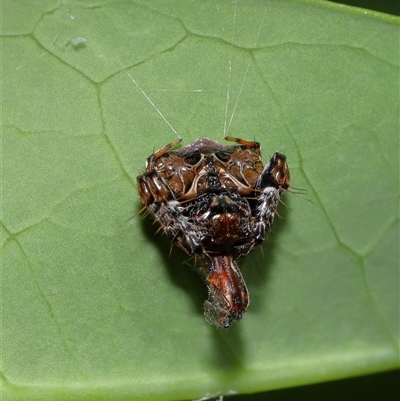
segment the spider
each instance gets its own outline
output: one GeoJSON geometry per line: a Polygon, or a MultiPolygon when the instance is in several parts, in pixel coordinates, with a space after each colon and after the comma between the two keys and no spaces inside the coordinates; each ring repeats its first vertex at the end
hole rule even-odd
{"type": "Polygon", "coordinates": [[[239,145],[225,146],[206,138],[197,139],[192,143],[178,150],[170,150],[181,142],[180,138],[163,147],[148,157],[145,173],[137,177],[140,200],[144,209],[148,210],[161,225],[168,237],[189,255],[195,257],[208,288],[208,299],[204,304],[204,312],[207,322],[221,328],[228,328],[233,321],[239,321],[249,305],[249,294],[244,280],[236,262],[245,256],[255,247],[264,241],[266,232],[271,228],[280,198],[290,185],[290,176],[285,155],[276,152],[264,167],[261,157],[260,143],[232,137],[225,137],[229,141],[235,142],[239,145]]]}

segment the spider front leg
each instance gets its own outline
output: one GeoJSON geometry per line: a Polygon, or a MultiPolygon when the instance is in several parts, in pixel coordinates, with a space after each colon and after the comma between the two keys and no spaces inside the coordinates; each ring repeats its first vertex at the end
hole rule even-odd
{"type": "Polygon", "coordinates": [[[160,223],[168,237],[173,241],[176,241],[179,246],[189,254],[197,253],[201,252],[202,248],[201,241],[193,231],[190,223],[188,217],[183,214],[184,208],[181,204],[175,197],[172,190],[161,176],[155,171],[147,172],[137,177],[140,199],[143,206],[150,211],[154,218],[160,223]]]}
{"type": "Polygon", "coordinates": [[[272,225],[280,198],[289,187],[290,185],[290,172],[284,155],[279,153],[275,153],[268,164],[265,167],[257,182],[255,190],[259,193],[258,198],[255,217],[255,228],[254,239],[255,245],[262,243],[265,238],[265,232],[271,229],[272,225]]]}
{"type": "Polygon", "coordinates": [[[243,139],[229,136],[226,136],[224,139],[228,141],[239,143],[241,145],[245,145],[243,146],[249,147],[253,149],[259,154],[260,154],[260,144],[257,142],[243,139]]]}
{"type": "Polygon", "coordinates": [[[159,158],[169,151],[171,149],[180,143],[183,139],[179,138],[166,145],[157,151],[152,154],[152,155],[148,157],[146,164],[146,167],[148,171],[149,171],[154,168],[154,166],[158,158],[159,158]]]}

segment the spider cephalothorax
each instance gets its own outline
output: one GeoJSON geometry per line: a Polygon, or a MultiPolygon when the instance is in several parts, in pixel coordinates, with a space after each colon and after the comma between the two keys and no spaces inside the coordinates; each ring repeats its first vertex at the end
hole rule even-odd
{"type": "Polygon", "coordinates": [[[148,158],[145,173],[137,177],[141,204],[150,211],[163,228],[169,238],[190,255],[196,255],[202,273],[208,286],[209,298],[205,303],[205,314],[207,322],[226,329],[234,321],[239,321],[249,305],[249,297],[247,288],[236,261],[248,254],[253,248],[264,241],[266,231],[271,228],[279,200],[290,184],[290,176],[285,155],[276,152],[265,167],[262,162],[259,143],[235,138],[227,137],[227,140],[236,142],[240,145],[225,146],[206,138],[198,139],[191,144],[177,150],[170,150],[181,141],[180,139],[160,149],[148,158]]]}

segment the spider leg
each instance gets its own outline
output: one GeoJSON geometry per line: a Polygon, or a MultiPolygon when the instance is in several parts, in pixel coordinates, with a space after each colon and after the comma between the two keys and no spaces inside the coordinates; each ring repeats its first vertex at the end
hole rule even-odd
{"type": "Polygon", "coordinates": [[[285,156],[279,153],[275,153],[269,162],[265,167],[257,182],[255,190],[259,193],[258,198],[255,215],[255,227],[253,240],[255,245],[262,243],[265,238],[265,232],[270,230],[275,216],[278,204],[282,195],[290,187],[290,175],[285,156]]]}
{"type": "Polygon", "coordinates": [[[146,166],[148,170],[152,168],[154,164],[154,163],[159,157],[163,155],[182,141],[182,140],[183,139],[179,138],[166,145],[148,157],[146,164],[146,166]]]}
{"type": "Polygon", "coordinates": [[[181,204],[175,197],[172,190],[161,176],[155,171],[147,172],[137,177],[140,199],[143,206],[149,210],[156,220],[160,223],[168,237],[175,242],[190,255],[201,252],[202,248],[200,239],[188,217],[183,213],[184,208],[181,204]]]}
{"type": "Polygon", "coordinates": [[[241,145],[243,145],[254,149],[258,149],[258,151],[259,153],[260,145],[258,142],[247,140],[229,136],[226,136],[224,139],[228,141],[239,143],[241,145]]]}

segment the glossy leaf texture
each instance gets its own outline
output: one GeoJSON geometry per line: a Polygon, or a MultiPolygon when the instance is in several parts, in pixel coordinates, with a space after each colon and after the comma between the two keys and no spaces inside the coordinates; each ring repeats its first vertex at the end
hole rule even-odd
{"type": "Polygon", "coordinates": [[[398,18],[317,1],[120,1],[24,1],[3,0],[2,68],[2,374],[4,399],[127,400],[176,400],[236,393],[249,393],[393,369],[399,366],[399,173],[398,18]],[[223,134],[260,141],[265,161],[277,150],[287,155],[294,189],[285,195],[277,219],[264,247],[240,262],[252,302],[242,321],[224,332],[205,323],[201,306],[207,296],[205,286],[185,254],[173,248],[152,222],[141,217],[135,179],[144,169],[145,160],[152,152],[177,138],[161,113],[187,144],[202,136],[223,142],[223,134]]]}

